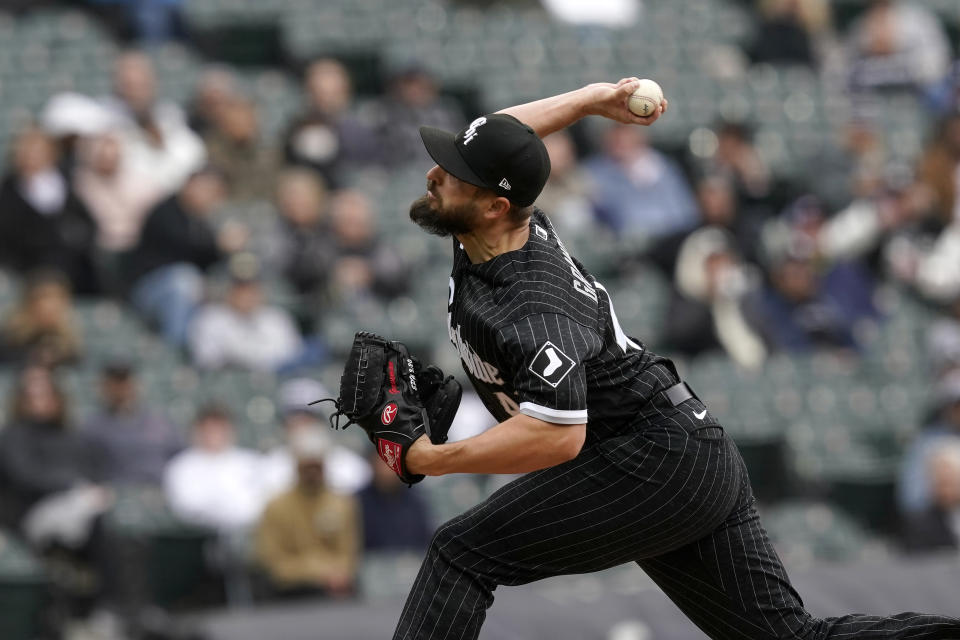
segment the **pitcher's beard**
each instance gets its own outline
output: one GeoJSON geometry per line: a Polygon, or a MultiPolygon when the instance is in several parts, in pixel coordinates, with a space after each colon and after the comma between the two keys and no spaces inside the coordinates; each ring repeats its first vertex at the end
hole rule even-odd
{"type": "Polygon", "coordinates": [[[453,207],[437,208],[432,205],[429,196],[421,196],[410,205],[409,218],[427,232],[442,237],[446,237],[470,233],[474,229],[478,214],[470,204],[453,207]]]}

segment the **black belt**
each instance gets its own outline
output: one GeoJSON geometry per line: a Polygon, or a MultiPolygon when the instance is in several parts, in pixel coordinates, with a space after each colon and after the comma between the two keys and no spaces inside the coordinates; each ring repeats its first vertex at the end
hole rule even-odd
{"type": "Polygon", "coordinates": [[[696,396],[687,384],[682,381],[660,392],[666,397],[673,406],[677,406],[687,400],[696,396]]]}

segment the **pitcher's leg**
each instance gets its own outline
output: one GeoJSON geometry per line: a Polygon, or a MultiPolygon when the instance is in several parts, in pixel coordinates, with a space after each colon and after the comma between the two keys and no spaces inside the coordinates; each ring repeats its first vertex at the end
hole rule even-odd
{"type": "Polygon", "coordinates": [[[751,498],[714,532],[702,539],[667,554],[638,561],[640,565],[682,611],[713,640],[833,639],[844,640],[894,640],[904,639],[943,640],[960,637],[960,619],[923,614],[907,613],[884,617],[855,614],[837,618],[817,619],[807,612],[799,595],[793,588],[781,562],[760,523],[751,498]]]}
{"type": "Polygon", "coordinates": [[[639,436],[583,452],[578,458],[562,465],[523,476],[493,494],[488,500],[439,528],[405,606],[394,636],[395,640],[424,640],[430,638],[476,638],[497,585],[518,585],[551,576],[595,571],[684,545],[705,535],[725,519],[742,480],[725,447],[715,442],[703,443],[681,432],[673,437],[676,451],[639,436]],[[635,467],[650,465],[663,469],[656,481],[642,480],[635,467]],[[629,452],[613,466],[606,456],[617,445],[629,452]]]}

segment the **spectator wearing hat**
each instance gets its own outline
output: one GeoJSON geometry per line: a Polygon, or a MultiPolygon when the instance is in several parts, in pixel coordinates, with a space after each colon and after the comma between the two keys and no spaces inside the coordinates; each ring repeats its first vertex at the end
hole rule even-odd
{"type": "MultiPolygon", "coordinates": [[[[315,401],[331,395],[321,383],[305,377],[287,379],[281,386],[279,392],[279,404],[283,418],[284,442],[266,453],[264,477],[271,487],[271,493],[279,493],[290,489],[296,483],[296,460],[289,444],[303,431],[327,429],[327,419],[320,404],[310,405],[315,401]]],[[[332,444],[325,457],[325,481],[330,490],[344,494],[354,494],[368,483],[372,473],[366,461],[352,450],[339,444],[332,444]]]]}
{"type": "Polygon", "coordinates": [[[116,485],[161,486],[163,471],[170,459],[185,446],[179,430],[158,412],[144,405],[140,400],[138,380],[132,362],[117,359],[106,363],[101,372],[100,387],[101,407],[84,425],[83,432],[91,439],[96,457],[98,478],[105,483],[116,485]]]}
{"type": "Polygon", "coordinates": [[[960,446],[960,369],[947,374],[936,385],[932,419],[905,452],[898,489],[898,501],[901,513],[907,520],[918,514],[922,514],[928,511],[934,503],[932,487],[930,480],[931,458],[934,452],[946,446],[960,446]]]}
{"type": "Polygon", "coordinates": [[[256,535],[256,558],[267,579],[269,590],[279,597],[292,597],[306,595],[348,596],[353,593],[359,559],[361,534],[358,509],[354,498],[333,492],[326,484],[324,468],[329,450],[329,441],[324,432],[317,429],[304,429],[291,438],[291,450],[297,463],[297,481],[294,487],[270,501],[258,525],[256,535]]]}
{"type": "MultiPolygon", "coordinates": [[[[859,320],[870,315],[860,312],[860,305],[855,304],[869,288],[856,271],[821,274],[812,255],[801,250],[785,252],[771,261],[768,274],[770,282],[749,301],[751,320],[772,350],[798,353],[819,349],[858,349],[854,328],[859,320]]],[[[870,293],[865,296],[869,303],[870,293]]]]}
{"type": "Polygon", "coordinates": [[[167,342],[177,347],[184,346],[191,317],[202,299],[204,292],[204,273],[227,254],[240,248],[246,239],[236,237],[236,228],[224,227],[218,235],[209,219],[226,197],[225,185],[220,173],[207,169],[192,175],[178,194],[162,202],[148,215],[137,243],[129,256],[127,274],[131,283],[130,298],[133,305],[148,321],[156,325],[167,342]]]}
{"type": "Polygon", "coordinates": [[[275,371],[298,357],[303,349],[303,340],[292,317],[284,308],[265,304],[259,271],[259,264],[251,261],[247,267],[242,260],[235,260],[231,270],[231,279],[224,302],[204,304],[197,312],[189,331],[189,345],[194,365],[204,369],[213,369],[229,367],[263,371],[275,371]]]}
{"type": "Polygon", "coordinates": [[[358,495],[362,511],[364,551],[422,551],[427,547],[435,529],[427,505],[419,492],[408,491],[407,487],[374,451],[369,455],[369,462],[373,472],[371,481],[358,495]]]}
{"type": "Polygon", "coordinates": [[[52,367],[77,361],[82,355],[80,329],[74,317],[71,291],[67,279],[58,271],[43,270],[31,274],[24,285],[20,300],[0,328],[0,362],[25,364],[29,363],[52,367]]]}

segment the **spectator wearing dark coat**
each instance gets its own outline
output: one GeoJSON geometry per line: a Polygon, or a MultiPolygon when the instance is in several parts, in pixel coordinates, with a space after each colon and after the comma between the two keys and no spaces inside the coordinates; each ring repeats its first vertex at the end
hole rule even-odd
{"type": "Polygon", "coordinates": [[[96,458],[98,478],[106,484],[116,485],[161,486],[163,471],[170,458],[186,445],[178,429],[166,418],[140,401],[136,376],[133,365],[129,362],[120,359],[107,362],[102,371],[100,389],[102,400],[100,410],[87,420],[82,430],[91,440],[96,458]]]}
{"type": "Polygon", "coordinates": [[[769,284],[750,304],[752,317],[771,348],[778,351],[807,352],[822,348],[857,349],[858,345],[855,335],[855,327],[859,320],[875,317],[876,312],[872,302],[872,283],[866,270],[853,263],[840,263],[821,273],[811,255],[801,251],[780,256],[774,259],[769,272],[769,284]]]}
{"type": "Polygon", "coordinates": [[[180,346],[184,344],[190,319],[203,296],[203,273],[222,258],[223,239],[218,237],[209,221],[210,216],[223,200],[225,191],[222,179],[216,172],[202,171],[192,176],[179,194],[162,202],[148,215],[137,245],[131,254],[127,272],[132,283],[131,300],[136,309],[150,321],[156,323],[165,339],[173,345],[180,346]]]}
{"type": "Polygon", "coordinates": [[[67,413],[67,399],[46,368],[32,367],[23,371],[17,382],[13,397],[9,424],[0,434],[0,468],[5,479],[8,515],[17,524],[28,510],[42,498],[92,482],[95,477],[93,450],[89,440],[80,432],[70,428],[67,413]]]}
{"type": "Polygon", "coordinates": [[[19,135],[14,144],[12,169],[0,184],[0,260],[15,271],[24,273],[46,267],[59,270],[68,277],[75,292],[83,294],[97,293],[99,288],[92,252],[97,232],[96,225],[87,209],[77,197],[67,179],[57,166],[57,156],[53,141],[39,130],[29,129],[19,135]]]}
{"type": "Polygon", "coordinates": [[[348,170],[381,163],[382,150],[389,146],[377,141],[372,130],[357,117],[352,108],[353,90],[350,76],[344,66],[334,59],[324,58],[315,61],[307,68],[304,79],[305,108],[289,125],[283,136],[284,155],[288,163],[309,168],[319,173],[326,183],[335,188],[343,185],[348,170]]]}
{"type": "Polygon", "coordinates": [[[369,459],[373,472],[372,482],[358,494],[363,520],[364,547],[365,551],[418,551],[426,548],[432,536],[433,528],[427,506],[418,493],[410,491],[374,452],[369,459]]]}

